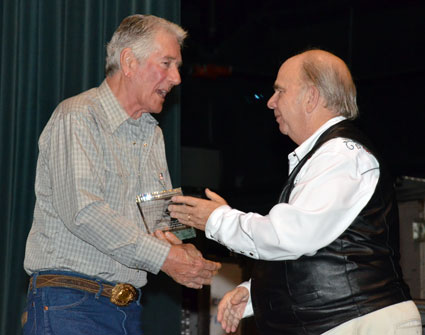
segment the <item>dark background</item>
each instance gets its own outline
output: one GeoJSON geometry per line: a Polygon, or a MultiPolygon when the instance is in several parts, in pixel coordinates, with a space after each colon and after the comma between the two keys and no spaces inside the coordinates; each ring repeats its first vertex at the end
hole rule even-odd
{"type": "Polygon", "coordinates": [[[423,97],[425,92],[425,1],[372,1],[325,0],[305,1],[247,0],[181,0],[182,26],[189,31],[189,37],[183,50],[181,146],[214,149],[221,155],[220,183],[216,189],[237,208],[265,213],[276,200],[287,173],[287,154],[296,146],[279,132],[272,111],[267,109],[266,103],[272,93],[272,86],[281,63],[290,56],[312,47],[324,48],[342,58],[350,66],[357,87],[360,117],[356,122],[372,139],[389,165],[394,177],[406,176],[425,177],[425,152],[424,148],[425,104],[423,97]]]}

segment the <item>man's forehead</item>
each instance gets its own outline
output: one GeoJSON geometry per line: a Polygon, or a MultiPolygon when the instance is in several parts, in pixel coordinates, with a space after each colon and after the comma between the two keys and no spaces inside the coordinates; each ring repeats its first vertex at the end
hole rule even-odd
{"type": "Polygon", "coordinates": [[[172,35],[172,34],[165,31],[160,31],[156,34],[155,41],[156,47],[154,53],[161,58],[165,58],[170,61],[176,61],[179,65],[182,62],[181,49],[180,45],[177,40],[176,36],[172,35]]]}
{"type": "Polygon", "coordinates": [[[282,83],[287,82],[298,81],[299,77],[300,69],[300,65],[301,63],[299,57],[295,56],[295,57],[290,58],[283,63],[280,68],[276,79],[276,83],[282,83]]]}
{"type": "Polygon", "coordinates": [[[294,56],[285,61],[281,66],[279,72],[288,73],[288,72],[292,72],[297,73],[300,65],[301,61],[299,56],[294,56]]]}

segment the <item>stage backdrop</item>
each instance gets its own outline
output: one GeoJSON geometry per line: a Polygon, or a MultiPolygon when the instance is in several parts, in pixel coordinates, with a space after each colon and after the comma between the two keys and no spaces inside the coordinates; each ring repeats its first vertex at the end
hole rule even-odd
{"type": "MultiPolygon", "coordinates": [[[[124,17],[134,13],[153,14],[180,23],[180,0],[92,0],[88,1],[74,0],[0,0],[0,191],[0,223],[1,227],[0,242],[0,335],[20,334],[20,318],[23,308],[28,281],[28,277],[22,268],[26,238],[31,225],[34,205],[34,181],[38,138],[56,105],[62,100],[101,83],[104,77],[105,46],[115,29],[124,17]]],[[[145,322],[146,334],[178,334],[180,327],[180,288],[165,276],[150,276],[150,282],[142,298],[145,303],[145,322]],[[162,322],[166,316],[168,322],[162,322]]],[[[179,128],[180,117],[179,94],[177,90],[161,116],[161,125],[164,131],[170,169],[175,187],[180,185],[179,128]]]]}

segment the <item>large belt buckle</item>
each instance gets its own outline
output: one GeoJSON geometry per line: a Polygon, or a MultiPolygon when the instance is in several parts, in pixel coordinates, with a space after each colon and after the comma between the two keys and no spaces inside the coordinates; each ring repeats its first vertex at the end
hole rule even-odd
{"type": "Polygon", "coordinates": [[[116,305],[119,306],[126,306],[136,299],[137,297],[137,291],[132,285],[123,283],[117,283],[112,289],[110,301],[116,305]]]}

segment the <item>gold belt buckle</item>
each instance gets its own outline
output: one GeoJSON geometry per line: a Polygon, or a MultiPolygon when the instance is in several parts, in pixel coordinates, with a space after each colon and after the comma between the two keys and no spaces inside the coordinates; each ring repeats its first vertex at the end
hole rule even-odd
{"type": "Polygon", "coordinates": [[[118,283],[112,289],[110,301],[113,303],[118,306],[126,306],[136,299],[137,297],[137,291],[132,285],[123,283],[118,283]]]}

